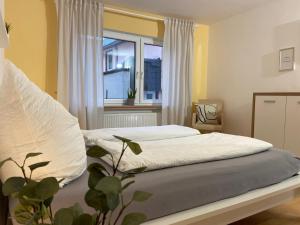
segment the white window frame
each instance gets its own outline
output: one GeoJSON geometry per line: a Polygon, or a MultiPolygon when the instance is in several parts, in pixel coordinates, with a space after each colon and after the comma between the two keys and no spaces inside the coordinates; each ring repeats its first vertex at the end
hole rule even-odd
{"type": "MultiPolygon", "coordinates": [[[[136,59],[135,66],[135,84],[138,84],[137,79],[138,75],[140,72],[140,38],[134,35],[133,35],[122,33],[112,31],[104,30],[103,33],[103,37],[118,39],[127,41],[134,42],[135,44],[135,61],[136,59]]],[[[116,105],[120,105],[125,103],[126,99],[104,99],[104,104],[109,105],[109,104],[116,105]]],[[[137,95],[135,102],[136,104],[139,102],[139,98],[137,95]]],[[[137,91],[139,94],[139,85],[135,85],[136,89],[137,87],[137,91]]]]}
{"type": "MultiPolygon", "coordinates": [[[[152,38],[144,37],[141,36],[124,33],[107,30],[103,30],[103,37],[118,39],[135,43],[135,87],[137,91],[135,102],[136,105],[154,105],[161,104],[161,101],[157,100],[148,100],[144,99],[144,44],[158,45],[161,46],[164,44],[161,42],[156,41],[152,38]]],[[[104,104],[107,105],[122,105],[125,103],[126,99],[104,99],[104,104]]]]}
{"type": "Polygon", "coordinates": [[[140,96],[140,100],[141,104],[148,104],[146,105],[153,104],[161,104],[161,100],[150,100],[144,99],[144,45],[146,44],[160,46],[162,47],[164,43],[156,41],[152,38],[150,38],[142,37],[141,40],[141,64],[140,68],[141,66],[140,72],[141,70],[140,77],[141,77],[139,86],[140,86],[141,91],[139,92],[140,96]]]}

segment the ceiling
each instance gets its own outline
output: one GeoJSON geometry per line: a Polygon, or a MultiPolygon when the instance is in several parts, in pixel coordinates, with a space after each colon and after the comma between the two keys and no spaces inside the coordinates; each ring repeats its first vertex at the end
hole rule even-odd
{"type": "Polygon", "coordinates": [[[172,16],[185,18],[192,19],[196,22],[204,24],[212,24],[232,16],[239,14],[248,10],[259,6],[268,2],[275,1],[277,0],[102,0],[107,4],[131,9],[141,11],[158,14],[164,16],[172,16]]]}

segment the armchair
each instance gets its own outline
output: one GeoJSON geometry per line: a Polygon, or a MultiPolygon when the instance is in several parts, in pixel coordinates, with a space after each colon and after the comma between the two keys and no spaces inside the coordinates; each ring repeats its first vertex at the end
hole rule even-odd
{"type": "Polygon", "coordinates": [[[194,102],[192,106],[192,127],[199,130],[202,133],[219,132],[223,132],[223,102],[219,100],[199,100],[198,102],[194,102]]]}

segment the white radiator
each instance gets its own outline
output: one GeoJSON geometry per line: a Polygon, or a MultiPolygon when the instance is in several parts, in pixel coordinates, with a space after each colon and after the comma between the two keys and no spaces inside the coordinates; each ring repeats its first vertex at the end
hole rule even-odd
{"type": "Polygon", "coordinates": [[[158,124],[158,113],[148,112],[150,113],[113,113],[109,112],[111,113],[105,113],[104,116],[104,128],[113,128],[130,127],[134,127],[153,126],[157,126],[158,124]]]}

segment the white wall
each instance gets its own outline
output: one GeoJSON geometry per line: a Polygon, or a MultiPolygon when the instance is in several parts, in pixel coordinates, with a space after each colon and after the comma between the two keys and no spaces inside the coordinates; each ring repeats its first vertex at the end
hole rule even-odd
{"type": "Polygon", "coordinates": [[[252,100],[253,92],[272,92],[281,91],[285,92],[294,91],[300,92],[300,0],[279,0],[265,5],[261,7],[247,12],[220,22],[211,26],[210,31],[208,76],[208,98],[214,98],[223,99],[225,103],[225,131],[233,134],[250,135],[251,128],[252,100]],[[279,49],[287,47],[296,47],[296,70],[291,72],[278,72],[279,49]]]}

